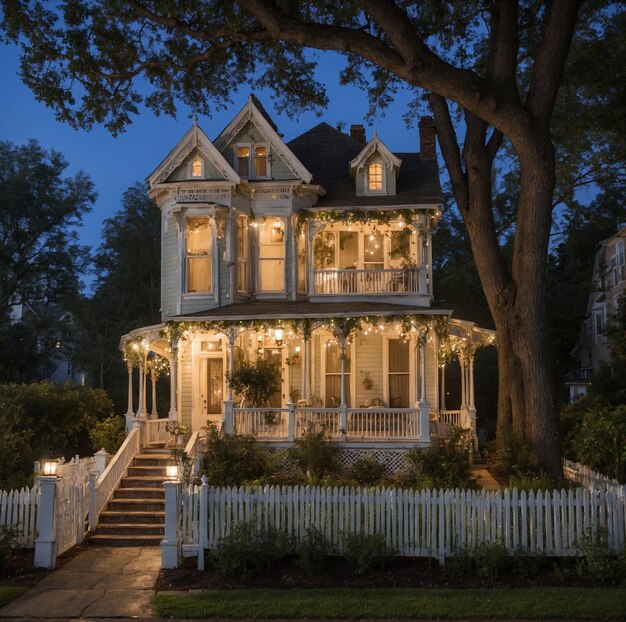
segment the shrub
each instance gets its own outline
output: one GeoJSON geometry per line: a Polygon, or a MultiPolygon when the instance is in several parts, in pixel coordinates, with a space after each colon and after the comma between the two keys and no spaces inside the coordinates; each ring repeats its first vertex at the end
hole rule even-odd
{"type": "Polygon", "coordinates": [[[409,462],[409,469],[402,479],[405,485],[415,484],[422,487],[451,488],[469,488],[472,484],[470,478],[471,470],[472,440],[470,431],[457,427],[453,427],[449,437],[440,441],[438,446],[433,446],[425,450],[419,449],[412,450],[406,454],[409,462]]]}
{"type": "Polygon", "coordinates": [[[296,561],[297,564],[309,578],[322,572],[326,565],[326,560],[331,551],[331,546],[322,531],[312,526],[308,528],[305,536],[300,543],[298,547],[298,557],[296,561]]]}
{"type": "Polygon", "coordinates": [[[109,454],[115,454],[124,441],[126,435],[124,418],[117,415],[111,415],[105,419],[94,424],[89,431],[89,436],[93,447],[96,451],[103,447],[109,454]]]}
{"type": "Polygon", "coordinates": [[[288,451],[288,458],[301,472],[308,482],[319,483],[324,477],[339,474],[340,470],[338,459],[338,447],[327,438],[325,431],[316,432],[312,429],[308,429],[301,438],[296,439],[294,446],[288,451]]]}
{"type": "Polygon", "coordinates": [[[219,573],[226,576],[248,578],[264,570],[270,569],[274,563],[293,554],[293,547],[285,536],[272,527],[266,528],[260,528],[253,522],[240,522],[232,531],[219,541],[218,546],[213,554],[213,561],[219,573]]]}
{"type": "Polygon", "coordinates": [[[17,533],[14,528],[8,527],[0,526],[0,572],[4,570],[7,562],[12,552],[17,547],[17,533]]]}
{"type": "Polygon", "coordinates": [[[606,529],[600,529],[597,535],[597,540],[593,541],[589,535],[584,536],[580,547],[582,555],[577,560],[577,573],[582,576],[588,576],[597,581],[608,584],[615,585],[626,584],[626,554],[615,556],[608,544],[606,529]]]}
{"type": "Polygon", "coordinates": [[[251,481],[271,477],[276,471],[276,462],[267,450],[260,446],[254,437],[241,435],[224,436],[220,434],[214,424],[204,428],[207,434],[206,439],[206,452],[204,457],[203,470],[208,479],[209,485],[224,486],[238,486],[251,481]]]}
{"type": "Polygon", "coordinates": [[[499,476],[508,477],[512,475],[533,475],[533,469],[527,444],[519,440],[511,434],[506,434],[499,442],[492,455],[493,459],[492,467],[499,476]]]}
{"type": "Polygon", "coordinates": [[[380,482],[385,478],[385,466],[377,461],[373,456],[366,455],[358,458],[349,470],[349,477],[357,483],[366,486],[373,486],[380,482]]]}
{"type": "Polygon", "coordinates": [[[346,560],[351,569],[357,574],[361,575],[369,573],[374,570],[383,569],[392,559],[397,552],[387,546],[385,535],[383,533],[366,535],[362,532],[358,533],[350,534],[346,539],[345,554],[346,560]]]}
{"type": "Polygon", "coordinates": [[[536,493],[540,490],[544,491],[553,490],[567,489],[572,487],[572,483],[564,478],[556,478],[541,470],[538,475],[520,473],[511,475],[509,479],[509,489],[517,488],[520,492],[524,490],[528,492],[532,491],[536,493]]]}

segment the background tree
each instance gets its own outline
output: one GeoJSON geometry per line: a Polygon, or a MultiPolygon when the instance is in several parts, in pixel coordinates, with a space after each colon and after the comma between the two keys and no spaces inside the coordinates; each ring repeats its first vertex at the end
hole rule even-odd
{"type": "Polygon", "coordinates": [[[92,183],[82,171],[73,176],[63,176],[68,164],[60,152],[43,150],[35,140],[23,146],[17,146],[7,142],[0,142],[0,379],[24,381],[36,378],[39,367],[55,350],[58,342],[66,344],[69,326],[67,309],[80,292],[80,276],[88,261],[88,250],[78,244],[76,229],[81,224],[83,215],[89,212],[96,196],[92,183]]]}
{"type": "Polygon", "coordinates": [[[81,367],[88,369],[94,386],[106,389],[121,413],[126,407],[126,369],[119,348],[120,336],[135,328],[160,323],[160,210],[153,201],[148,198],[145,187],[137,182],[123,194],[121,209],[104,222],[101,246],[94,255],[94,271],[95,279],[93,296],[82,300],[76,310],[77,319],[81,330],[80,347],[76,358],[81,367]]]}
{"type": "MultiPolygon", "coordinates": [[[[349,63],[342,77],[368,89],[373,108],[386,106],[400,88],[426,88],[435,117],[440,147],[449,173],[454,196],[466,228],[483,289],[499,338],[499,424],[530,444],[533,463],[557,474],[560,470],[559,437],[551,372],[546,315],[546,269],[555,188],[555,149],[550,127],[573,36],[592,45],[599,41],[622,7],[586,2],[580,26],[576,32],[580,1],[495,0],[487,3],[462,3],[433,0],[410,4],[386,1],[276,3],[270,0],[139,2],[66,0],[56,12],[37,2],[3,0],[5,33],[11,41],[23,41],[22,76],[26,84],[64,120],[80,127],[102,122],[114,133],[124,128],[142,101],[156,112],[174,113],[177,98],[208,115],[211,101],[223,107],[229,92],[245,82],[275,89],[278,108],[290,112],[327,102],[323,86],[314,80],[314,64],[302,53],[306,47],[343,52],[349,63]],[[519,191],[515,196],[515,227],[509,259],[496,230],[494,211],[494,162],[506,137],[519,166],[519,191]],[[144,75],[152,86],[145,96],[134,78],[144,75]],[[452,122],[454,113],[463,121],[462,130],[452,122]],[[71,86],[80,84],[80,94],[71,86]]],[[[573,96],[580,105],[585,96],[574,91],[573,96]]]]}

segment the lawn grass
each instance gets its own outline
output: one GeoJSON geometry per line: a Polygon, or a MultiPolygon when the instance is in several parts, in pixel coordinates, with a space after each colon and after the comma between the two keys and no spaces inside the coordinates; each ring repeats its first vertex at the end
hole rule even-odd
{"type": "Polygon", "coordinates": [[[17,598],[27,591],[28,588],[24,587],[6,586],[0,585],[0,607],[4,606],[17,598]]]}
{"type": "Polygon", "coordinates": [[[376,589],[334,588],[328,589],[289,589],[213,590],[191,595],[156,595],[157,614],[163,617],[186,618],[216,617],[221,618],[380,618],[447,618],[451,619],[488,618],[514,619],[553,618],[603,618],[623,619],[626,615],[626,588],[582,588],[459,589],[383,588],[376,589]]]}

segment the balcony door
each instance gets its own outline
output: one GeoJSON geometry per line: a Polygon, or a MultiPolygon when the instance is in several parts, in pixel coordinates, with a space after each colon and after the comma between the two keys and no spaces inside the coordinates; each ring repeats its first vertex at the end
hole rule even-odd
{"type": "Polygon", "coordinates": [[[257,293],[283,293],[285,289],[285,224],[283,218],[266,218],[261,221],[258,227],[258,270],[257,293]]]}

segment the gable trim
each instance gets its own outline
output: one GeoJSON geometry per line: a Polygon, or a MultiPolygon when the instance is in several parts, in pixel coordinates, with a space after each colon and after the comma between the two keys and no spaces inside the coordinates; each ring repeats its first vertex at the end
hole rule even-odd
{"type": "Polygon", "coordinates": [[[402,160],[393,154],[379,138],[376,133],[372,139],[363,149],[350,163],[350,172],[352,174],[364,168],[368,160],[374,153],[378,153],[388,169],[393,168],[400,168],[402,160]]]}
{"type": "MultiPolygon", "coordinates": [[[[180,166],[196,147],[201,153],[224,177],[224,181],[230,181],[236,184],[240,183],[240,177],[233,169],[199,126],[194,124],[155,170],[147,179],[150,188],[165,182],[174,171],[180,166]]],[[[192,181],[200,181],[197,177],[192,181]]]]}
{"type": "Polygon", "coordinates": [[[259,131],[271,148],[283,161],[295,177],[309,184],[313,177],[312,175],[287,146],[264,116],[260,112],[250,97],[247,103],[229,124],[214,141],[214,146],[221,151],[227,146],[248,122],[252,123],[259,131]]]}

